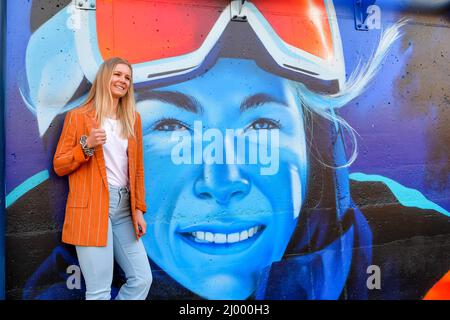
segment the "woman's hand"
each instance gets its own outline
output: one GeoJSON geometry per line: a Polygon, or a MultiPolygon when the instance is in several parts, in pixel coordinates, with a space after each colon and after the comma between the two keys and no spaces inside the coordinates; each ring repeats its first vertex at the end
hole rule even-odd
{"type": "Polygon", "coordinates": [[[89,135],[86,140],[88,149],[89,148],[94,148],[99,145],[102,145],[106,143],[106,133],[104,129],[100,128],[99,127],[97,123],[93,118],[92,120],[92,128],[89,135]]]}
{"type": "Polygon", "coordinates": [[[138,238],[138,239],[144,235],[146,234],[146,229],[147,225],[145,220],[143,216],[143,212],[141,210],[137,209],[136,210],[135,231],[138,238]]]}

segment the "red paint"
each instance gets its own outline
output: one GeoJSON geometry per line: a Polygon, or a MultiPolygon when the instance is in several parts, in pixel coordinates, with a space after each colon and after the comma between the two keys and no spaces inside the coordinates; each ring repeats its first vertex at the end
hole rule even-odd
{"type": "MultiPolygon", "coordinates": [[[[104,59],[114,56],[124,57],[132,63],[136,63],[177,56],[189,53],[199,48],[229,2],[221,0],[167,0],[163,1],[141,0],[98,0],[96,14],[98,42],[101,53],[104,59]]],[[[269,22],[279,36],[288,44],[325,59],[333,57],[332,36],[325,5],[323,0],[286,0],[282,1],[262,0],[251,1],[261,12],[269,22]]]]}
{"type": "Polygon", "coordinates": [[[446,275],[433,286],[424,297],[424,300],[450,300],[450,270],[446,275]]]}

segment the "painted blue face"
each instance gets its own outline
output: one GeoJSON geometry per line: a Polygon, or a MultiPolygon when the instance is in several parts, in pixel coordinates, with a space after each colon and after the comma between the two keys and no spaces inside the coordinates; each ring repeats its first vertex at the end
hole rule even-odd
{"type": "MultiPolygon", "coordinates": [[[[136,106],[142,117],[146,186],[148,211],[145,216],[149,230],[143,240],[150,258],[182,285],[201,296],[210,299],[246,299],[254,291],[259,274],[263,268],[281,259],[295,227],[305,191],[306,154],[304,130],[301,109],[290,83],[284,79],[263,71],[253,61],[238,59],[220,59],[208,72],[201,76],[182,83],[165,87],[144,94],[136,106]],[[211,131],[226,136],[226,129],[242,129],[236,132],[278,134],[279,166],[270,174],[262,174],[263,163],[217,163],[177,164],[172,155],[178,142],[171,138],[174,133],[181,133],[193,137],[195,128],[200,122],[195,121],[200,121],[203,132],[211,131]]],[[[224,138],[223,153],[229,154],[237,147],[224,138]]],[[[274,139],[263,143],[257,140],[261,148],[273,147],[274,139]]],[[[203,142],[204,149],[210,142],[203,142]]]]}

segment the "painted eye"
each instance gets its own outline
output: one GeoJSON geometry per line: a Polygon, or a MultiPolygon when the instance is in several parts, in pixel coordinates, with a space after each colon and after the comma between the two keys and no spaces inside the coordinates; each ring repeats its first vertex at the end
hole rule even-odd
{"type": "Polygon", "coordinates": [[[164,119],[157,122],[154,127],[153,130],[158,131],[180,131],[189,130],[188,126],[182,123],[181,121],[173,119],[164,119]]]}
{"type": "Polygon", "coordinates": [[[252,123],[248,128],[248,129],[259,130],[269,130],[278,129],[281,127],[280,126],[279,122],[274,120],[262,118],[260,118],[252,123]]]}

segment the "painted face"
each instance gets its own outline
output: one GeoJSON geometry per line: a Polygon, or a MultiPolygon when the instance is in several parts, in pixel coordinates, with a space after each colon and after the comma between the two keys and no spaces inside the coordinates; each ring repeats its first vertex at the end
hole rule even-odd
{"type": "Polygon", "coordinates": [[[128,91],[130,85],[131,75],[131,71],[127,64],[117,64],[114,69],[111,79],[110,84],[110,88],[113,98],[120,98],[126,95],[128,91]]]}
{"type": "Polygon", "coordinates": [[[142,117],[145,168],[148,211],[145,216],[149,230],[143,240],[150,258],[182,285],[201,296],[210,299],[246,299],[254,291],[259,274],[263,268],[281,259],[297,222],[304,192],[306,165],[305,137],[301,109],[288,81],[263,71],[253,61],[237,59],[220,59],[206,74],[185,82],[146,92],[139,96],[137,107],[142,117]],[[247,151],[239,152],[239,138],[246,134],[254,138],[247,140],[247,151]],[[272,156],[269,166],[261,155],[265,150],[272,156]],[[232,153],[241,161],[229,160],[232,153]],[[212,143],[217,148],[210,153],[212,143]]]}

